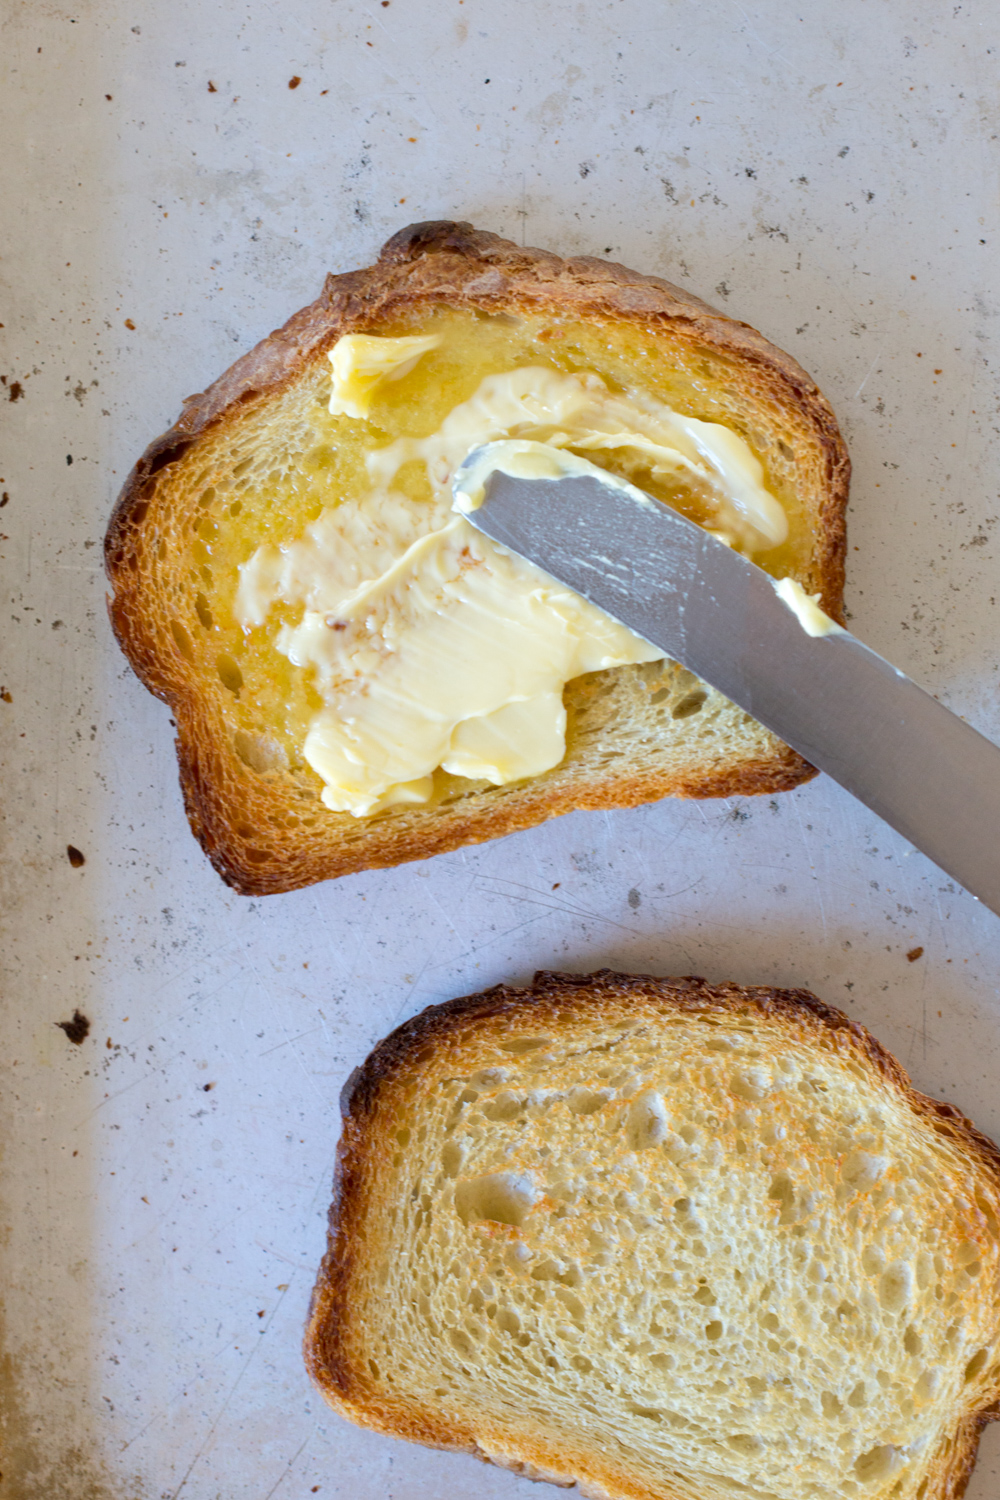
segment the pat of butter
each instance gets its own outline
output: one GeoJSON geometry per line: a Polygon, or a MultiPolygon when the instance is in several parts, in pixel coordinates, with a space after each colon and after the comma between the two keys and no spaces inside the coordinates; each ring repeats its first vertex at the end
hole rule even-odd
{"type": "Polygon", "coordinates": [[[819,638],[834,634],[846,634],[845,630],[823,611],[819,604],[820,594],[809,595],[797,580],[788,577],[772,581],[775,592],[796,616],[802,628],[809,637],[819,638]]]}
{"type": "MultiPolygon", "coordinates": [[[[499,785],[551,770],[565,755],[564,685],[582,673],[662,658],[663,653],[556,581],[478,532],[456,511],[474,502],[468,493],[452,509],[451,478],[473,448],[506,439],[537,478],[615,451],[629,451],[654,472],[693,473],[717,499],[719,520],[747,550],[779,543],[788,531],[783,509],[763,487],[761,466],[743,440],[719,425],[682,417],[643,393],[613,394],[597,376],[531,367],[489,377],[426,438],[403,438],[366,456],[371,489],[325,509],[299,538],[283,546],[263,545],[243,567],[234,611],[245,629],[261,626],[279,601],[301,613],[277,632],[275,647],[310,674],[324,704],[308,728],[302,754],[325,783],[322,798],[327,807],[362,817],[394,805],[429,801],[435,769],[499,785]],[[392,487],[399,468],[415,459],[426,465],[431,498],[414,501],[392,487]]],[[[351,335],[333,349],[335,415],[362,416],[377,384],[403,375],[438,339],[384,339],[351,335]]]]}
{"type": "Polygon", "coordinates": [[[329,408],[331,414],[361,419],[367,417],[376,388],[384,382],[399,380],[413,369],[422,356],[438,346],[442,340],[440,335],[390,338],[364,335],[348,335],[341,338],[329,354],[333,369],[333,380],[329,408]]]}

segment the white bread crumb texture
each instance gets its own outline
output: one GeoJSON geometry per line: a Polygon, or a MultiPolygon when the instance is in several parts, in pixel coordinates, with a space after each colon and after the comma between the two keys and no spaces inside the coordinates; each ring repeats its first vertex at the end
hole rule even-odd
{"type": "Polygon", "coordinates": [[[998,1382],[998,1202],[983,1166],[860,1061],[758,1024],[658,1018],[655,1028],[634,1020],[477,1038],[427,1070],[394,1080],[378,1108],[392,1110],[391,1138],[369,1184],[364,1267],[355,1288],[369,1377],[382,1398],[436,1408],[496,1461],[598,1486],[608,1471],[629,1476],[631,1495],[750,1496],[757,1500],[923,1500],[962,1419],[983,1406],[998,1382]]]}

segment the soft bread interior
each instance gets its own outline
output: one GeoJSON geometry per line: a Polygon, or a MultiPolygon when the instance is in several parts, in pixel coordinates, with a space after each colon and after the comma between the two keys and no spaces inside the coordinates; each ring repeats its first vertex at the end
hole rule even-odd
{"type": "Polygon", "coordinates": [[[314,1351],[338,1347],[340,1408],[360,1420],[432,1441],[457,1433],[498,1461],[612,1494],[738,1500],[916,1500],[954,1493],[938,1483],[964,1418],[997,1382],[997,1189],[946,1131],[939,1132],[864,1058],[752,1016],[706,1018],[652,1011],[636,999],[630,1012],[507,1024],[483,1021],[401,1062],[380,1091],[362,1142],[352,1136],[343,1223],[350,1242],[335,1304],[311,1335],[314,1351]]]}
{"type": "MultiPolygon", "coordinates": [[[[391,335],[441,333],[443,341],[406,376],[377,392],[367,421],[329,415],[330,365],[314,359],[283,388],[212,428],[161,477],[155,497],[155,524],[143,535],[144,564],[155,572],[158,624],[166,651],[194,669],[224,723],[239,762],[253,775],[288,780],[309,819],[320,783],[301,755],[307,729],[322,703],[308,674],[274,649],[278,629],[293,621],[287,606],[273,607],[264,626],[244,632],[233,614],[240,568],[263,542],[291,542],[324,509],[370,485],[364,455],[401,437],[431,433],[453,407],[470,396],[485,376],[531,364],[567,371],[594,371],[614,389],[643,389],[688,415],[727,424],[747,441],[764,466],[766,482],[789,516],[789,540],[755,559],[777,576],[793,575],[812,588],[820,586],[814,556],[826,461],[815,434],[798,410],[778,408],[764,382],[759,388],[726,352],[684,343],[628,323],[422,307],[367,331],[391,335]]],[[[588,744],[601,739],[601,754],[626,754],[630,770],[642,771],[643,748],[628,744],[630,723],[655,740],[649,760],[705,765],[716,759],[765,759],[774,741],[743,715],[669,663],[589,675],[566,686],[568,763],[588,762],[588,744]],[[621,729],[625,737],[613,748],[606,742],[621,729]]],[[[484,785],[437,772],[436,805],[485,791],[484,785]]],[[[399,473],[397,485],[416,499],[429,491],[423,466],[412,462],[399,473]]],[[[612,453],[598,455],[601,464],[648,486],[649,476],[612,453]]],[[[700,520],[698,494],[680,484],[665,497],[700,520]]],[[[315,809],[320,819],[346,822],[346,815],[315,809]]]]}

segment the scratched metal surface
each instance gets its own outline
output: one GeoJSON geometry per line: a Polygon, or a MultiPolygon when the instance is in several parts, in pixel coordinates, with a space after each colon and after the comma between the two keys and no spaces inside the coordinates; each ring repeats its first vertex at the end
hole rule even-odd
{"type": "MultiPolygon", "coordinates": [[[[526,1480],[354,1430],[328,1412],[306,1383],[298,1347],[310,1286],[321,1253],[342,1079],[380,1034],[424,1005],[544,966],[628,968],[808,986],[871,1027],[929,1091],[955,1101],[989,1132],[1000,1135],[999,923],[826,780],[774,801],[672,804],[607,815],[579,815],[479,849],[256,903],[229,894],[206,865],[184,826],[166,713],[125,670],[105,623],[99,540],[116,489],[134,456],[208,380],[317,291],[324,273],[366,263],[387,234],[411,219],[458,215],[534,244],[608,256],[668,276],[758,325],[815,373],[843,420],[856,462],[848,593],[855,631],[995,737],[1000,737],[997,685],[998,13],[984,5],[841,0],[839,6],[706,3],[441,0],[155,2],[10,0],[4,9],[2,398],[3,592],[0,728],[4,740],[2,1207],[4,1495],[26,1500],[268,1500],[528,1496],[526,1480]],[[93,1025],[77,1046],[56,1025],[80,1009],[93,1025]]],[[[998,1494],[1000,1442],[987,1435],[970,1496],[998,1494]]]]}

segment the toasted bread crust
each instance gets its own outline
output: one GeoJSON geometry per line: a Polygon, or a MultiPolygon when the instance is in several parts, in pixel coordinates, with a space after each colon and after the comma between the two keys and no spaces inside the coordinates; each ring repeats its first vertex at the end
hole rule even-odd
{"type": "MultiPolygon", "coordinates": [[[[432,1447],[473,1454],[489,1462],[499,1461],[481,1450],[472,1429],[453,1425],[433,1409],[418,1410],[373,1391],[359,1353],[360,1332],[352,1324],[352,1278],[362,1262],[369,1163],[393,1125],[392,1085],[439,1055],[460,1053],[464,1040],[485,1022],[550,1027],[584,1010],[625,1017],[637,1000],[665,1011],[697,1016],[755,1015],[822,1048],[859,1062],[871,1079],[901,1100],[935,1132],[948,1136],[990,1186],[1000,1192],[1000,1149],[957,1108],[917,1091],[899,1062],[862,1026],[807,991],[708,983],[700,977],[660,978],[604,970],[585,975],[539,971],[529,990],[502,986],[428,1008],[390,1033],[349,1077],[341,1093],[342,1126],[329,1219],[328,1246],[313,1293],[304,1341],[306,1367],[331,1406],[357,1424],[432,1447]]],[[[925,1500],[961,1500],[974,1467],[980,1435],[989,1422],[1000,1418],[1000,1388],[988,1404],[962,1415],[935,1471],[929,1474],[925,1500]]],[[[514,1471],[568,1486],[577,1476],[553,1468],[553,1453],[525,1434],[516,1459],[500,1462],[514,1471]]],[[[654,1491],[624,1483],[606,1494],[616,1500],[683,1500],[666,1485],[654,1491]]]]}
{"type": "Polygon", "coordinates": [[[457,807],[369,821],[363,837],[342,838],[330,822],[325,832],[269,833],[283,807],[280,789],[266,783],[238,788],[241,807],[233,807],[237,770],[220,715],[206,704],[196,669],[164,647],[152,625],[138,562],[143,526],[161,475],[205,434],[235,420],[248,404],[264,403],[331,348],[342,335],[378,326],[400,312],[438,305],[489,312],[520,311],[640,324],[731,355],[785,407],[799,411],[824,457],[824,493],[817,520],[811,573],[825,611],[842,621],[846,505],[851,464],[832,412],[816,385],[798,364],[752,329],[663,280],[592,258],[561,259],[543,250],[526,249],[464,223],[442,221],[409,226],[386,242],[376,266],[327,279],[320,297],[239,360],[204,393],[188,398],[176,424],[147,448],[124,486],[111,517],[105,545],[111,627],[139,678],[175,713],[181,785],[191,826],[223,880],[246,895],[282,892],[357,870],[385,867],[507,834],[571,810],[634,806],[670,795],[689,797],[748,795],[790,789],[816,774],[801,757],[771,737],[772,749],[760,758],[707,764],[694,775],[647,769],[633,776],[611,768],[598,775],[530,780],[504,791],[470,795],[457,807]]]}

